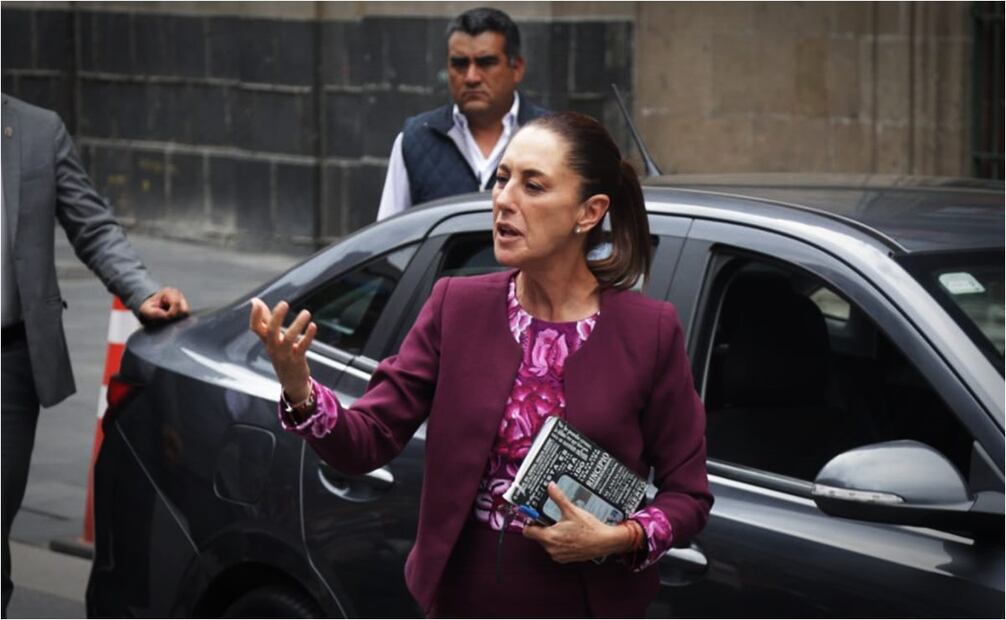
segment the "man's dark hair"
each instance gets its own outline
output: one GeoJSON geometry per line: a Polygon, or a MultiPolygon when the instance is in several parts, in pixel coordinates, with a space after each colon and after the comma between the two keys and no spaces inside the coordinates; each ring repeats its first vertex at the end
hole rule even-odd
{"type": "Polygon", "coordinates": [[[474,37],[486,31],[495,32],[503,35],[505,39],[504,51],[510,63],[520,56],[520,36],[519,29],[506,13],[497,9],[486,7],[479,7],[464,12],[449,22],[446,32],[448,39],[454,32],[462,32],[474,37]]]}

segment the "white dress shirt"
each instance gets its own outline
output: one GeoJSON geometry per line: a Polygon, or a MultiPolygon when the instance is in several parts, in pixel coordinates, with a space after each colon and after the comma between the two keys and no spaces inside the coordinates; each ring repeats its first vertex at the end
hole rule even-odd
{"type": "MultiPolygon", "coordinates": [[[[479,187],[484,188],[498,166],[503,150],[517,127],[517,119],[519,108],[519,96],[515,91],[513,105],[502,119],[503,131],[488,157],[484,156],[471,133],[467,119],[455,104],[452,110],[453,124],[448,134],[480,182],[479,187]]],[[[402,152],[402,132],[394,140],[377,219],[381,220],[405,210],[412,206],[409,179],[402,152]]]]}

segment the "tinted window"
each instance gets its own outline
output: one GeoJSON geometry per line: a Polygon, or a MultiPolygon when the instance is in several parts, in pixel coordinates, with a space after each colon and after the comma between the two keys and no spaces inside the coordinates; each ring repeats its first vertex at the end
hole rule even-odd
{"type": "Polygon", "coordinates": [[[717,279],[717,307],[704,387],[709,457],[811,481],[826,462],[843,451],[869,444],[898,439],[914,439],[942,451],[966,477],[968,471],[971,442],[963,427],[913,365],[858,307],[822,281],[802,271],[779,264],[737,258],[717,279]]]}
{"type": "Polygon", "coordinates": [[[317,340],[353,354],[359,354],[415,251],[417,246],[411,245],[380,257],[337,277],[306,299],[302,306],[312,312],[314,322],[318,325],[317,340]]]}
{"type": "Polygon", "coordinates": [[[1004,258],[1003,250],[975,252],[942,252],[909,255],[898,259],[906,268],[933,296],[961,326],[1002,373],[1006,344],[1004,290],[1004,258]]]}
{"type": "Polygon", "coordinates": [[[460,235],[451,238],[445,245],[442,265],[437,277],[476,275],[508,269],[495,261],[491,232],[460,235]]]}

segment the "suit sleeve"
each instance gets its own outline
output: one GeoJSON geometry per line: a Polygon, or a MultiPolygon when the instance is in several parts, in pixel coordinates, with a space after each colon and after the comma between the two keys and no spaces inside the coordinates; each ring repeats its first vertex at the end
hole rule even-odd
{"type": "Polygon", "coordinates": [[[437,283],[397,354],[382,361],[371,378],[367,391],[351,407],[343,407],[329,389],[316,385],[318,409],[312,417],[302,424],[295,426],[280,413],[284,427],[303,436],[324,460],[340,471],[352,475],[365,473],[383,466],[399,454],[428,415],[431,407],[439,372],[442,310],[450,279],[442,278],[437,283]]]}
{"type": "Polygon", "coordinates": [[[97,275],[111,293],[119,297],[135,314],[144,299],[156,292],[160,287],[149,275],[139,257],[128,241],[122,228],[114,218],[107,202],[98,194],[83,167],[63,123],[58,120],[54,139],[56,196],[56,215],[77,255],[84,264],[97,275]]]}
{"type": "Polygon", "coordinates": [[[665,304],[660,314],[657,359],[655,368],[654,389],[643,416],[643,431],[648,440],[646,447],[647,458],[654,468],[654,482],[659,491],[649,508],[661,510],[669,523],[675,546],[685,544],[705,526],[713,501],[709,488],[706,466],[705,413],[703,405],[696,391],[684,342],[684,333],[673,306],[665,304]]]}

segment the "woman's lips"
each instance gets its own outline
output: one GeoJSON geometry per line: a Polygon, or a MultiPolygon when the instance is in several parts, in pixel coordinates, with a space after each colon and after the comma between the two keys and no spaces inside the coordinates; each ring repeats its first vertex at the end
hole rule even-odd
{"type": "Polygon", "coordinates": [[[518,239],[524,235],[519,230],[512,226],[504,224],[497,224],[496,229],[496,238],[501,241],[510,241],[518,239]]]}

